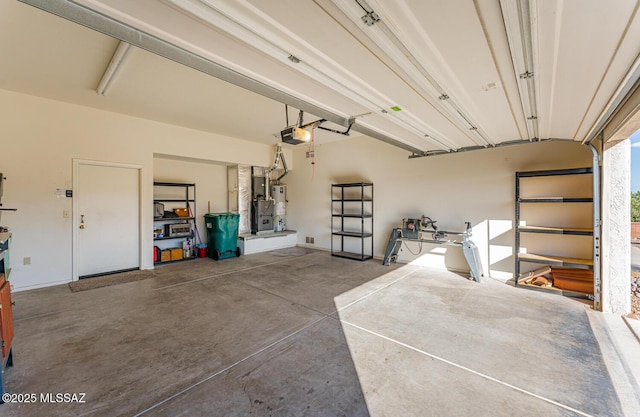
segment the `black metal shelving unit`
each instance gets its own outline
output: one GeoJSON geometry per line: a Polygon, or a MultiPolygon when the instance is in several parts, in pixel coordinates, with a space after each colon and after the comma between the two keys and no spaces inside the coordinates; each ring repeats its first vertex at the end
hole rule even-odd
{"type": "Polygon", "coordinates": [[[552,287],[537,287],[533,285],[518,283],[521,272],[521,263],[543,264],[553,267],[567,267],[594,270],[594,258],[576,258],[561,256],[556,256],[552,254],[520,253],[522,242],[522,234],[568,235],[594,237],[594,229],[590,227],[562,227],[542,225],[521,225],[522,205],[548,205],[552,207],[556,204],[576,204],[576,209],[580,209],[585,203],[591,206],[594,201],[592,197],[521,197],[521,181],[528,178],[578,175],[593,175],[593,168],[583,168],[552,170],[516,172],[515,197],[515,285],[524,288],[553,292],[563,295],[594,300],[595,286],[593,292],[587,293],[563,290],[552,287]]]}
{"type": "Polygon", "coordinates": [[[332,212],[331,223],[331,252],[333,256],[363,261],[373,258],[373,183],[358,182],[356,183],[332,184],[331,193],[331,208],[332,212]],[[350,240],[360,240],[359,245],[355,242],[347,243],[350,249],[359,246],[359,251],[345,250],[345,239],[350,240]]]}
{"type": "Polygon", "coordinates": [[[154,237],[154,242],[161,241],[179,240],[183,241],[190,237],[193,241],[191,252],[189,257],[183,257],[182,259],[162,262],[158,261],[153,264],[165,264],[171,262],[177,262],[196,259],[195,253],[195,223],[196,203],[196,183],[154,182],[154,203],[170,204],[173,208],[186,208],[190,210],[191,216],[185,217],[154,217],[154,224],[158,223],[162,224],[164,229],[164,224],[188,224],[192,233],[188,236],[170,236],[154,237]],[[183,192],[169,192],[167,198],[159,197],[163,194],[159,192],[162,188],[177,189],[183,188],[184,196],[176,197],[183,192]]]}

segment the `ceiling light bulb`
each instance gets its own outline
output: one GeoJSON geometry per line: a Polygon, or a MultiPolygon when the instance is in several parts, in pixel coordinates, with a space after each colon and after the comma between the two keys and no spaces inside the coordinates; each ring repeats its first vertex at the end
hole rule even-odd
{"type": "Polygon", "coordinates": [[[306,142],[310,141],[311,137],[311,133],[308,130],[299,128],[295,128],[295,138],[300,140],[306,142]]]}

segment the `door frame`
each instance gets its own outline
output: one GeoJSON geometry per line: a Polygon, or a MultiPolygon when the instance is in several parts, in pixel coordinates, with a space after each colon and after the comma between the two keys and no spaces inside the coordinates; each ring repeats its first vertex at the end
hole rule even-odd
{"type": "Polygon", "coordinates": [[[139,247],[138,268],[142,270],[143,252],[142,220],[143,170],[143,166],[139,165],[113,162],[79,159],[73,158],[73,167],[72,171],[73,185],[72,229],[72,281],[79,281],[78,248],[79,237],[78,232],[79,228],[78,211],[78,199],[76,194],[78,190],[79,170],[82,165],[91,166],[100,166],[118,168],[125,168],[137,170],[138,178],[138,239],[139,247]]]}

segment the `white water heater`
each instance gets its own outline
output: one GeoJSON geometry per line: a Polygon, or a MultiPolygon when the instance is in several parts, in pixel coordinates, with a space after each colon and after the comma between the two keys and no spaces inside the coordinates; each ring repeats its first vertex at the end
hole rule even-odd
{"type": "Polygon", "coordinates": [[[273,223],[275,232],[280,232],[286,230],[286,185],[272,185],[271,188],[271,196],[274,201],[274,212],[273,223]]]}

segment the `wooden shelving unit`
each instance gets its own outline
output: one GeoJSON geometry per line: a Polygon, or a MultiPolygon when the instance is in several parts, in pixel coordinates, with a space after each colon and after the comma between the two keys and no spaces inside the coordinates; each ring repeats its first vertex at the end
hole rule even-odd
{"type": "Polygon", "coordinates": [[[333,256],[362,261],[373,258],[373,183],[360,182],[356,183],[333,184],[331,191],[332,196],[331,207],[332,211],[331,224],[331,251],[333,256]],[[347,247],[351,249],[345,251],[347,247]],[[358,246],[358,251],[354,250],[358,246]]]}
{"type": "Polygon", "coordinates": [[[540,224],[532,225],[524,224],[522,217],[522,208],[534,206],[538,210],[546,212],[551,218],[557,206],[569,204],[576,213],[593,210],[593,198],[589,196],[523,196],[521,192],[523,180],[535,181],[535,178],[568,176],[593,175],[593,168],[578,168],[574,169],[516,172],[515,219],[516,230],[515,237],[515,286],[552,292],[564,295],[583,298],[594,299],[595,287],[589,292],[564,290],[553,286],[543,287],[520,282],[522,263],[547,265],[553,268],[573,268],[589,270],[594,270],[593,252],[589,258],[582,257],[560,256],[553,253],[531,253],[523,251],[523,241],[527,235],[540,234],[548,235],[548,239],[562,239],[566,236],[579,236],[590,239],[590,243],[593,245],[594,229],[590,227],[561,226],[540,224]]]}

